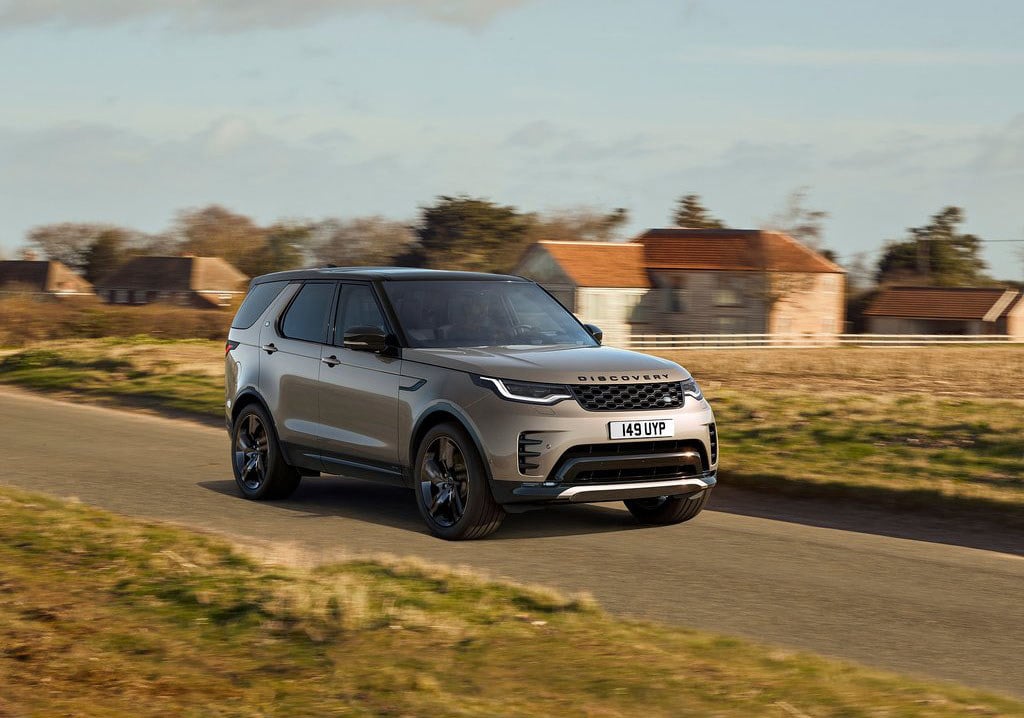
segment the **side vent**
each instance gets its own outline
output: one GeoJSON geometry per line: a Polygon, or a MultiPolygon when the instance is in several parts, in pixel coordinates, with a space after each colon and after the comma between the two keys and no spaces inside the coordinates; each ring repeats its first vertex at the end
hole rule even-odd
{"type": "Polygon", "coordinates": [[[531,471],[536,470],[540,465],[533,460],[541,455],[541,452],[533,450],[542,443],[542,439],[536,438],[532,438],[538,433],[534,432],[524,432],[519,435],[518,444],[518,466],[521,474],[527,474],[531,471]]]}
{"type": "Polygon", "coordinates": [[[709,436],[710,452],[710,461],[713,466],[718,460],[718,441],[716,425],[714,422],[708,425],[709,436]]]}

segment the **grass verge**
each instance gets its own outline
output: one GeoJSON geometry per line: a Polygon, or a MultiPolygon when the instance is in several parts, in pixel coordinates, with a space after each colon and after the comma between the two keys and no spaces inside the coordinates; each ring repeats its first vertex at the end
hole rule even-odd
{"type": "Polygon", "coordinates": [[[828,394],[767,390],[755,394],[728,389],[709,392],[721,430],[723,483],[804,496],[825,496],[906,509],[928,509],[956,514],[980,512],[1009,524],[1024,525],[1024,406],[1020,401],[935,397],[918,394],[888,395],[828,394]]]}
{"type": "Polygon", "coordinates": [[[583,598],[567,598],[546,590],[485,581],[468,573],[400,561],[356,562],[308,570],[257,563],[221,540],[3,488],[0,499],[0,715],[165,715],[242,716],[259,715],[636,716],[904,716],[1023,715],[1024,703],[951,685],[906,678],[842,662],[685,629],[614,619],[583,598]]]}
{"type": "Polygon", "coordinates": [[[216,361],[223,348],[223,343],[204,340],[162,340],[140,336],[128,338],[50,342],[29,348],[10,351],[0,356],[0,383],[9,383],[36,390],[56,392],[72,392],[97,399],[115,400],[124,404],[170,410],[210,418],[221,418],[223,410],[224,394],[223,363],[216,361]]]}

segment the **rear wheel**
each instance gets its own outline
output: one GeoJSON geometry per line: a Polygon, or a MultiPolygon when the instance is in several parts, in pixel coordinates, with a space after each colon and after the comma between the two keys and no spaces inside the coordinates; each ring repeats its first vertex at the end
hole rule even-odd
{"type": "Polygon", "coordinates": [[[699,492],[687,496],[677,497],[661,497],[625,500],[624,502],[627,508],[639,522],[647,524],[664,525],[680,523],[690,520],[699,514],[709,499],[711,489],[705,489],[699,492]]]}
{"type": "Polygon", "coordinates": [[[232,464],[236,483],[244,497],[256,500],[281,499],[286,498],[294,492],[301,480],[299,472],[284,461],[271,421],[262,407],[252,403],[241,410],[235,420],[232,430],[232,464]]]}
{"type": "Polygon", "coordinates": [[[484,465],[474,444],[463,428],[455,424],[447,423],[432,428],[421,441],[416,457],[414,482],[417,504],[421,515],[434,535],[449,540],[478,539],[490,534],[501,525],[506,513],[492,497],[484,465]]]}

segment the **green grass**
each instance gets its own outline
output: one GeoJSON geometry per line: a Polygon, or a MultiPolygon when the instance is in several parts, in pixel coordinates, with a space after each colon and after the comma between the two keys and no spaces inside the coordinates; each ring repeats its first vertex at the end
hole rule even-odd
{"type": "Polygon", "coordinates": [[[0,382],[15,384],[35,390],[73,392],[101,399],[117,399],[126,403],[166,409],[207,416],[220,416],[223,410],[224,394],[223,377],[209,372],[195,372],[181,369],[173,358],[177,350],[186,347],[208,354],[215,352],[215,343],[202,340],[186,341],[156,340],[146,337],[127,339],[107,339],[66,344],[55,348],[30,348],[10,353],[0,359],[0,382]]]}
{"type": "Polygon", "coordinates": [[[687,629],[614,619],[584,598],[567,598],[546,590],[489,582],[469,574],[410,562],[364,561],[309,570],[257,563],[222,541],[170,527],[121,518],[93,509],[3,488],[0,501],[0,715],[153,716],[353,715],[524,716],[903,716],[1024,715],[1024,703],[964,688],[908,678],[814,656],[687,629]]]}
{"type": "Polygon", "coordinates": [[[722,388],[710,393],[720,428],[722,478],[724,482],[805,495],[830,495],[913,508],[984,509],[1012,522],[1024,523],[1024,404],[1017,400],[961,399],[913,395],[815,394],[770,389],[755,393],[722,388]]]}

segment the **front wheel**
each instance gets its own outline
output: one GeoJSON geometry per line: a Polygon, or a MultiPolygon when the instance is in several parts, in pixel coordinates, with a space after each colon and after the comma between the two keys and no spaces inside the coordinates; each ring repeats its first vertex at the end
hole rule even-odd
{"type": "Polygon", "coordinates": [[[705,506],[711,493],[711,488],[690,495],[679,497],[659,497],[643,499],[633,499],[624,501],[627,508],[640,523],[648,524],[663,525],[675,524],[687,521],[697,516],[705,506]]]}
{"type": "Polygon", "coordinates": [[[462,427],[450,422],[433,427],[423,439],[417,451],[414,480],[417,504],[421,515],[432,533],[438,537],[450,540],[478,539],[495,532],[502,522],[506,513],[494,499],[489,486],[485,468],[474,443],[462,427]]]}
{"type": "Polygon", "coordinates": [[[263,408],[256,403],[243,408],[236,418],[232,428],[232,465],[236,483],[245,498],[257,500],[282,499],[291,495],[299,485],[302,477],[297,470],[287,464],[283,457],[270,420],[263,408]]]}

